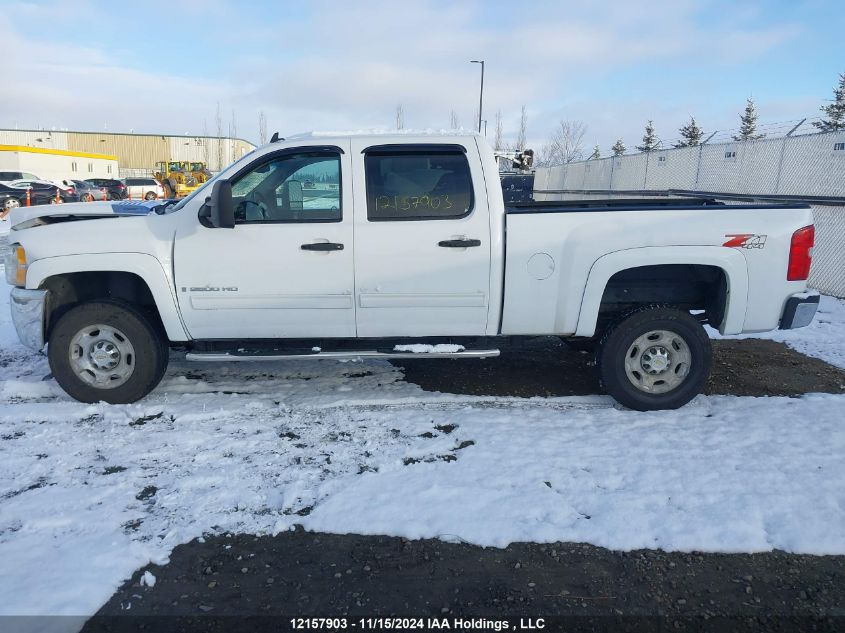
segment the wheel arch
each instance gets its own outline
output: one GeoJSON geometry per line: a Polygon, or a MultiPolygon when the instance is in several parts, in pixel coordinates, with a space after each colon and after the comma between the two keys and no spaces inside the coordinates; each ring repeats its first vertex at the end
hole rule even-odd
{"type": "Polygon", "coordinates": [[[134,253],[100,255],[73,255],[37,260],[30,265],[27,271],[27,288],[50,290],[50,298],[45,327],[45,337],[49,335],[51,324],[62,311],[85,301],[100,299],[111,299],[122,300],[145,308],[160,325],[170,341],[185,341],[189,339],[179,313],[174,294],[165,272],[158,260],[150,255],[134,253]]]}
{"type": "MultiPolygon", "coordinates": [[[[677,246],[673,247],[647,247],[614,252],[599,258],[591,267],[585,287],[575,336],[591,337],[596,334],[603,303],[607,298],[612,280],[631,271],[639,271],[647,276],[650,268],[653,273],[658,268],[663,272],[672,267],[702,267],[718,270],[724,281],[724,297],[717,300],[721,302],[721,320],[716,326],[724,334],[734,334],[742,331],[747,307],[748,295],[748,276],[745,257],[735,250],[718,247],[677,246]]],[[[655,303],[653,298],[642,303],[655,303]]],[[[633,279],[637,273],[629,273],[633,279]]]]}

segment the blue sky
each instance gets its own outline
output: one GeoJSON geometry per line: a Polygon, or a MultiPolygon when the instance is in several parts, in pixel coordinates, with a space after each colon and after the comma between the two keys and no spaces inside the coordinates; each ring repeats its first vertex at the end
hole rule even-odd
{"type": "Polygon", "coordinates": [[[407,128],[448,127],[452,109],[465,127],[472,127],[478,94],[478,68],[469,59],[487,60],[484,113],[491,135],[497,110],[501,110],[506,138],[515,135],[521,104],[528,108],[530,142],[539,146],[560,119],[580,120],[588,127],[584,145],[599,144],[605,154],[617,137],[631,147],[641,138],[644,121],[653,118],[660,137],[675,139],[678,127],[692,114],[707,132],[735,127],[747,96],[754,95],[762,122],[791,120],[816,115],[845,67],[845,13],[835,1],[695,1],[675,0],[491,2],[426,0],[333,2],[229,2],[222,0],[128,3],[64,0],[22,2],[2,0],[0,66],[16,97],[0,101],[0,126],[178,133],[215,133],[217,102],[223,113],[223,130],[227,134],[233,111],[239,136],[258,139],[258,111],[265,111],[270,129],[286,134],[309,129],[353,129],[392,126],[396,105],[402,104],[407,128]]]}

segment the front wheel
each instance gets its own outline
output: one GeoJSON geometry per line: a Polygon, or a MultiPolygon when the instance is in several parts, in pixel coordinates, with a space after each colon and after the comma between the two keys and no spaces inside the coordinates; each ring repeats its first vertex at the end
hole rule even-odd
{"type": "Polygon", "coordinates": [[[625,406],[639,411],[680,408],[702,391],[709,376],[712,359],[712,350],[709,338],[702,325],[687,312],[666,307],[650,307],[636,311],[615,324],[603,336],[597,356],[602,383],[608,393],[625,406]]]}
{"type": "Polygon", "coordinates": [[[67,312],[58,320],[49,337],[48,354],[50,368],[59,385],[74,399],[90,403],[104,401],[113,404],[124,404],[134,402],[145,396],[157,386],[166,370],[168,359],[168,347],[163,337],[144,315],[129,305],[107,301],[95,301],[78,305],[67,312]]]}

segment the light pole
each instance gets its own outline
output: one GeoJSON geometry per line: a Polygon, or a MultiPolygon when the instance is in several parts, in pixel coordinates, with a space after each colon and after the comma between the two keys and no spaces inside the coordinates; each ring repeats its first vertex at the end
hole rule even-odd
{"type": "Polygon", "coordinates": [[[480,89],[479,102],[478,125],[478,132],[481,133],[482,129],[482,118],[483,96],[484,80],[484,76],[485,60],[471,60],[471,63],[479,63],[481,66],[481,78],[480,89]]]}

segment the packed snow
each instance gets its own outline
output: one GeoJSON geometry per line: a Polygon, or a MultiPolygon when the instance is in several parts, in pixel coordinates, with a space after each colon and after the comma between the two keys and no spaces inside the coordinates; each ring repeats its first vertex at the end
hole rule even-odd
{"type": "Polygon", "coordinates": [[[395,352],[404,352],[416,354],[442,354],[457,353],[465,350],[465,346],[454,344],[405,344],[403,345],[397,345],[393,348],[395,352]]]}
{"type": "MultiPolygon", "coordinates": [[[[402,370],[383,361],[347,362],[297,360],[278,364],[203,365],[187,363],[176,355],[161,387],[138,404],[120,406],[80,404],[69,399],[49,376],[46,358],[20,347],[10,322],[7,287],[0,287],[0,561],[0,614],[92,615],[135,570],[151,562],[165,564],[174,546],[211,533],[274,534],[300,524],[310,530],[456,539],[487,546],[503,546],[515,541],[580,541],[616,549],[651,548],[688,551],[751,552],[779,549],[812,554],[845,554],[845,426],[841,420],[845,396],[813,394],[798,398],[700,397],[679,411],[638,413],[620,409],[608,397],[530,398],[475,397],[427,392],[405,381],[402,370]]],[[[799,349],[841,359],[845,336],[843,302],[824,299],[823,322],[802,332],[775,334],[799,349]]],[[[140,595],[156,583],[151,573],[140,595]]]]}

